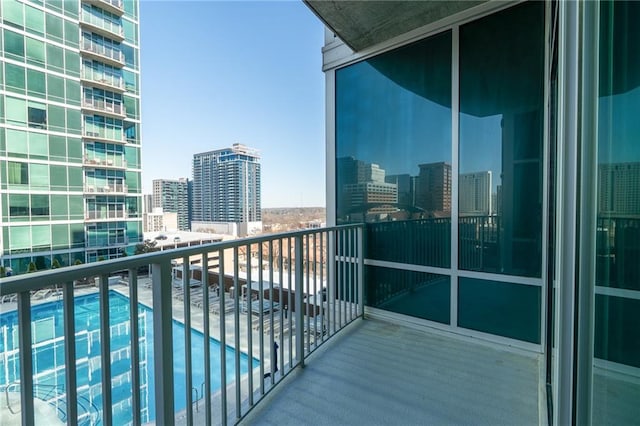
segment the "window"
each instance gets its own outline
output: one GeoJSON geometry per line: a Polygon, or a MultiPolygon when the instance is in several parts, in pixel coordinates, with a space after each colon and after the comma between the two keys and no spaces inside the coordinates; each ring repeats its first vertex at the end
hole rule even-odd
{"type": "Polygon", "coordinates": [[[8,180],[9,184],[16,185],[28,185],[29,181],[28,164],[21,162],[13,162],[9,161],[8,164],[8,180]]]}
{"type": "Polygon", "coordinates": [[[4,46],[5,54],[9,57],[23,62],[25,53],[24,48],[24,37],[21,35],[11,31],[4,29],[4,46]]]}
{"type": "Polygon", "coordinates": [[[25,218],[29,216],[29,196],[25,194],[9,194],[9,215],[13,218],[18,218],[20,217],[25,218]]]}
{"type": "Polygon", "coordinates": [[[29,127],[42,129],[46,129],[47,119],[47,114],[44,105],[40,106],[28,106],[28,119],[29,127]]]}
{"type": "Polygon", "coordinates": [[[49,216],[49,195],[31,195],[31,216],[49,216]]]}
{"type": "Polygon", "coordinates": [[[13,92],[24,94],[26,85],[25,76],[25,69],[20,66],[8,63],[5,63],[5,81],[7,89],[13,92]]]}

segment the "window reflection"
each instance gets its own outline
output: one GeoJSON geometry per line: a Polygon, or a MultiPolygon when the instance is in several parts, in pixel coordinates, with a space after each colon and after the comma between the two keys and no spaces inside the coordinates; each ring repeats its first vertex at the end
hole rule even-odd
{"type": "Polygon", "coordinates": [[[640,63],[637,52],[640,48],[640,34],[637,23],[640,18],[640,2],[608,1],[600,5],[600,53],[598,108],[597,197],[596,245],[595,256],[596,268],[594,306],[594,338],[592,423],[630,424],[637,423],[637,405],[640,388],[634,370],[640,369],[640,327],[640,240],[640,122],[638,118],[640,107],[640,63]]]}
{"type": "Polygon", "coordinates": [[[368,222],[368,258],[446,267],[450,267],[451,165],[451,33],[447,32],[336,71],[336,87],[337,223],[368,222]]]}
{"type": "Polygon", "coordinates": [[[544,10],[542,2],[529,2],[465,25],[460,30],[460,119],[459,164],[459,265],[461,269],[537,277],[541,276],[543,102],[544,78],[544,10]]]}

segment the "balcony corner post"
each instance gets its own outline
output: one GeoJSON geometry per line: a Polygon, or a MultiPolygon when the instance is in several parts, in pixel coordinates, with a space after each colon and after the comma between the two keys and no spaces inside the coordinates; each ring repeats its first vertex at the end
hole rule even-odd
{"type": "Polygon", "coordinates": [[[365,256],[364,249],[364,225],[362,225],[357,228],[356,234],[357,238],[357,259],[358,263],[357,268],[357,282],[358,300],[357,304],[359,312],[358,313],[362,319],[365,319],[364,310],[365,312],[364,287],[364,260],[365,256]]]}
{"type": "Polygon", "coordinates": [[[173,426],[175,422],[174,415],[173,351],[172,325],[172,302],[171,265],[167,260],[160,263],[152,263],[152,270],[153,329],[154,337],[154,349],[155,367],[154,371],[156,400],[156,423],[162,425],[173,426]]]}
{"type": "Polygon", "coordinates": [[[304,368],[304,319],[303,296],[303,291],[304,287],[303,282],[304,277],[303,270],[303,239],[301,235],[295,235],[295,285],[296,331],[296,354],[298,362],[301,368],[304,368]]]}

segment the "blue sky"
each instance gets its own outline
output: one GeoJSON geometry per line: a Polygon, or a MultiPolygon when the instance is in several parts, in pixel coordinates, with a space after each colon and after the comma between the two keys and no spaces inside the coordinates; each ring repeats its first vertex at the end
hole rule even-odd
{"type": "Polygon", "coordinates": [[[237,142],[259,149],[262,157],[262,207],[325,206],[325,190],[324,75],[321,70],[321,50],[324,34],[323,25],[301,1],[163,1],[141,0],[140,11],[142,89],[142,136],[143,192],[150,193],[152,179],[191,177],[191,161],[194,153],[227,147],[237,142]]]}

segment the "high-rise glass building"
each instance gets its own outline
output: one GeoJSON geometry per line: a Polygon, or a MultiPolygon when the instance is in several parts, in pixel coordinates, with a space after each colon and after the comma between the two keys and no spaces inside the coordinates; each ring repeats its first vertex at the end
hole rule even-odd
{"type": "Polygon", "coordinates": [[[3,0],[0,5],[2,50],[0,74],[0,197],[1,215],[0,256],[2,264],[17,273],[25,272],[31,262],[39,269],[117,257],[126,251],[131,253],[142,237],[140,167],[140,94],[138,0],[27,1],[3,0]]]}
{"type": "Polygon", "coordinates": [[[232,223],[237,225],[237,234],[246,235],[257,231],[261,226],[261,213],[260,156],[256,150],[240,144],[234,144],[231,148],[227,148],[195,154],[193,160],[193,201],[192,220],[202,229],[207,228],[206,224],[223,223],[232,223]]]}
{"type": "Polygon", "coordinates": [[[158,208],[162,208],[163,212],[177,213],[178,230],[187,231],[190,229],[189,213],[191,204],[191,197],[189,191],[189,183],[187,178],[181,178],[176,180],[166,179],[157,179],[153,180],[153,207],[158,208]]]}

